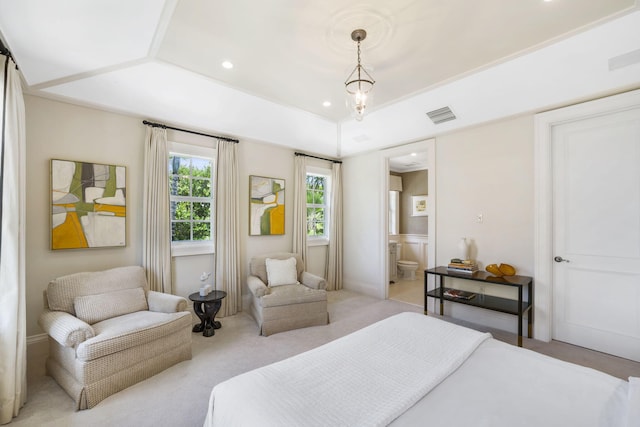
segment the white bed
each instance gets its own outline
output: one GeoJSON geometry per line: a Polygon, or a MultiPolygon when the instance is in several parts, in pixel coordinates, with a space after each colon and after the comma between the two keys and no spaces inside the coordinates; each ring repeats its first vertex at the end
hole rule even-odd
{"type": "Polygon", "coordinates": [[[632,378],[627,382],[598,371],[558,360],[495,340],[489,335],[416,313],[402,313],[376,323],[325,345],[285,360],[237,376],[214,387],[211,394],[205,427],[262,426],[420,426],[599,426],[640,427],[640,378],[632,378]]]}

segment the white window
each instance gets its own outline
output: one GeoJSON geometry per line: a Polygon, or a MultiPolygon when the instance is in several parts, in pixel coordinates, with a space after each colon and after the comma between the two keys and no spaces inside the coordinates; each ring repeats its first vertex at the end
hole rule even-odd
{"type": "Polygon", "coordinates": [[[318,168],[309,168],[306,176],[307,218],[307,241],[309,245],[315,245],[328,244],[329,234],[329,217],[330,187],[330,171],[318,168]]]}
{"type": "Polygon", "coordinates": [[[176,256],[209,253],[213,253],[214,247],[214,216],[215,211],[214,198],[214,177],[215,153],[214,149],[171,142],[169,146],[169,157],[168,161],[170,200],[170,213],[172,244],[172,255],[176,256]]]}

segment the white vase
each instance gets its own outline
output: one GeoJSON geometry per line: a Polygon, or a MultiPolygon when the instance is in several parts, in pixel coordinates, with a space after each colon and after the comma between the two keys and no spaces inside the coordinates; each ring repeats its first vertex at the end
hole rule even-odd
{"type": "Polygon", "coordinates": [[[461,260],[465,260],[469,259],[469,246],[466,238],[464,237],[459,241],[458,246],[458,256],[461,260]]]}

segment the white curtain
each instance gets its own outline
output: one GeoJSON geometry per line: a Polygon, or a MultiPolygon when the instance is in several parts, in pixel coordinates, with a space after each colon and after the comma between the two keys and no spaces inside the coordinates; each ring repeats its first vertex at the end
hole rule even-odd
{"type": "Polygon", "coordinates": [[[342,192],[342,163],[333,163],[331,181],[332,186],[329,219],[329,239],[328,256],[325,275],[327,282],[327,290],[340,290],[343,286],[342,280],[343,268],[342,260],[343,256],[343,215],[342,192]]]}
{"type": "Polygon", "coordinates": [[[238,173],[237,142],[218,141],[216,176],[216,246],[215,251],[216,289],[227,292],[227,297],[223,299],[220,313],[221,317],[235,314],[242,309],[242,295],[239,242],[240,238],[239,223],[239,186],[238,173]]]}
{"type": "Polygon", "coordinates": [[[0,55],[0,128],[2,132],[0,136],[0,220],[1,224],[0,235],[0,424],[10,423],[13,417],[17,416],[27,397],[26,380],[26,327],[25,280],[25,172],[26,164],[25,109],[20,78],[15,64],[10,57],[0,55]]]}
{"type": "Polygon", "coordinates": [[[302,257],[306,268],[307,258],[307,220],[306,205],[307,201],[306,196],[306,175],[307,161],[305,156],[295,155],[294,172],[293,231],[293,252],[298,254],[302,257]]]}
{"type": "Polygon", "coordinates": [[[145,268],[150,289],[159,292],[172,293],[171,262],[171,240],[168,171],[168,154],[166,129],[157,127],[147,127],[145,141],[143,208],[143,267],[145,268]]]}

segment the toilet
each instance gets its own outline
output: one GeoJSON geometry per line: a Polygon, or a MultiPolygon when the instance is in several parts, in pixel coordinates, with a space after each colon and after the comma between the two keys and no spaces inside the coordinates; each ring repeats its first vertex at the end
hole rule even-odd
{"type": "Polygon", "coordinates": [[[397,269],[399,277],[409,280],[415,280],[415,273],[418,267],[418,262],[402,259],[403,252],[402,251],[402,244],[397,244],[397,259],[398,257],[397,265],[397,269]]]}

